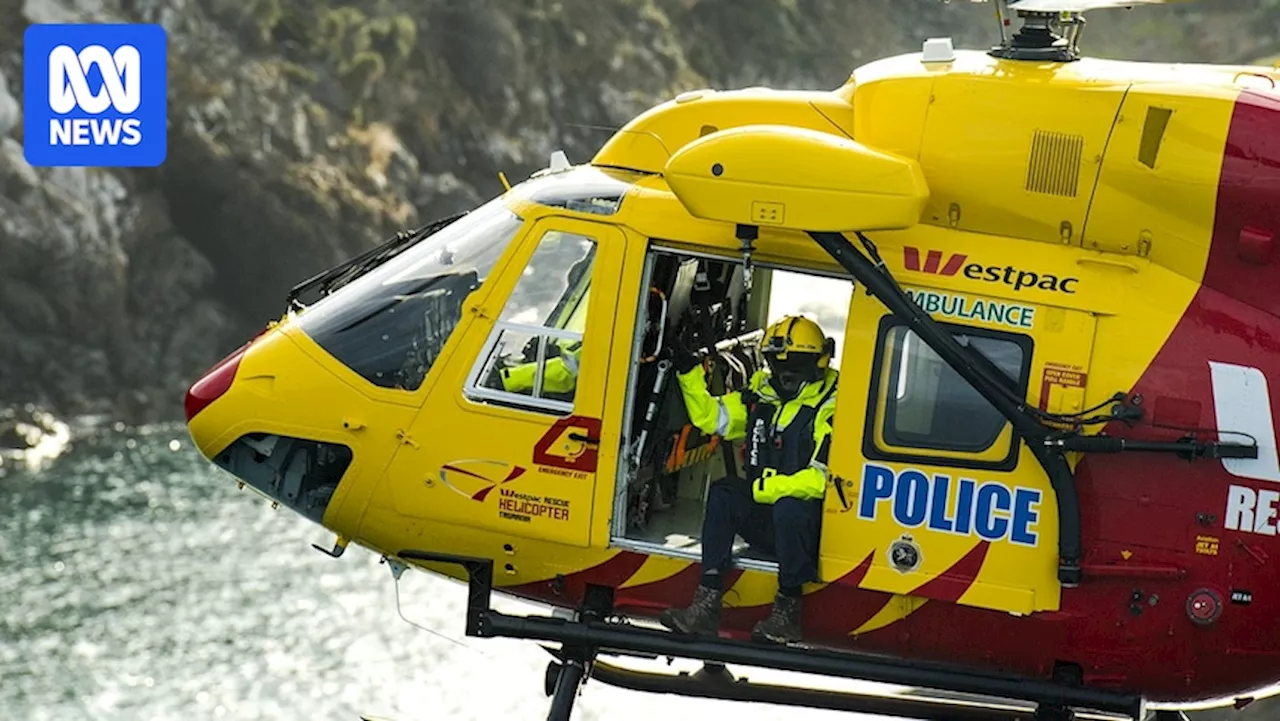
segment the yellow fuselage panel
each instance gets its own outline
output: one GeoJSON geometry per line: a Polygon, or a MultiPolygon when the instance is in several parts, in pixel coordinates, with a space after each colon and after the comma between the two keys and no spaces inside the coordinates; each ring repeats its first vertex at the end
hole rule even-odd
{"type": "Polygon", "coordinates": [[[717,131],[746,125],[773,124],[806,129],[850,137],[852,133],[853,110],[848,104],[830,92],[812,91],[782,91],[760,88],[727,92],[707,90],[689,92],[676,99],[652,108],[629,122],[600,149],[592,160],[593,165],[620,167],[656,173],[661,172],[672,154],[697,138],[717,131]]]}
{"type": "Polygon", "coordinates": [[[838,93],[855,107],[855,138],[868,145],[920,159],[933,195],[922,222],[1119,253],[1144,255],[1190,278],[1200,280],[1208,245],[1206,218],[1211,223],[1224,142],[1240,80],[1274,73],[1256,68],[1150,64],[1088,59],[1076,63],[1043,65],[998,60],[983,53],[961,52],[954,63],[922,64],[916,55],[889,59],[860,68],[838,93]]]}
{"type": "Polygon", "coordinates": [[[1224,150],[1237,94],[1234,89],[1152,85],[1134,87],[1126,96],[1112,132],[1082,240],[1084,247],[1113,253],[1145,257],[1192,280],[1200,282],[1206,265],[1212,236],[1224,150]]]}
{"type": "Polygon", "coordinates": [[[1083,227],[1097,168],[1125,86],[1086,89],[1053,83],[1016,86],[998,78],[946,76],[936,80],[921,147],[921,163],[933,193],[923,216],[931,223],[1046,242],[1072,243],[1083,227]]]}
{"type": "Polygon", "coordinates": [[[865,146],[920,161],[930,193],[921,223],[1147,258],[1197,282],[1202,277],[1224,143],[1234,101],[1245,80],[1277,77],[1269,68],[1159,64],[1087,59],[1067,64],[1036,64],[996,59],[982,52],[960,51],[952,63],[922,63],[918,54],[886,59],[858,68],[845,86],[830,92],[704,91],[656,107],[637,118],[607,144],[592,162],[660,171],[670,155],[701,136],[724,128],[767,123],[849,135],[865,146]]]}
{"type": "Polygon", "coordinates": [[[711,133],[683,147],[673,155],[664,170],[663,177],[688,211],[697,217],[735,224],[782,227],[802,232],[901,229],[917,224],[928,190],[916,161],[873,150],[852,140],[827,133],[777,125],[749,125],[711,133]],[[778,158],[788,158],[788,164],[778,164],[778,158]]]}
{"type": "Polygon", "coordinates": [[[372,480],[380,476],[401,443],[398,436],[414,416],[413,395],[375,387],[323,352],[312,340],[287,321],[255,341],[242,358],[234,381],[228,390],[189,422],[190,433],[206,456],[212,458],[237,439],[249,433],[262,433],[337,444],[351,449],[353,459],[325,512],[324,526],[347,538],[356,538],[362,513],[374,486],[372,480]]]}

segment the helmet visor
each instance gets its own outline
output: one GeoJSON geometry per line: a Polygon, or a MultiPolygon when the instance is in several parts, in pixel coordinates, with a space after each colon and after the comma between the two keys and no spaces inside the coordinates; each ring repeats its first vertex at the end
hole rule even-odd
{"type": "Polygon", "coordinates": [[[770,369],[770,384],[785,399],[795,398],[804,384],[818,380],[818,354],[795,352],[786,353],[785,359],[780,359],[775,353],[766,353],[765,357],[770,369]]]}

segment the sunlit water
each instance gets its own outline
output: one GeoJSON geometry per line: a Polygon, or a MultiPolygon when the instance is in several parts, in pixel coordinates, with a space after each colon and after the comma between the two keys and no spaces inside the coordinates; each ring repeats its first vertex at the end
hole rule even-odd
{"type": "MultiPolygon", "coordinates": [[[[0,718],[27,721],[145,721],[215,719],[280,719],[356,721],[362,713],[397,719],[545,719],[548,703],[541,686],[548,654],[531,642],[463,637],[464,586],[419,572],[405,573],[399,589],[406,617],[449,637],[441,638],[400,620],[392,576],[375,555],[353,546],[340,560],[329,559],[309,546],[333,541],[325,531],[283,508],[276,510],[199,457],[181,426],[104,433],[74,442],[66,454],[35,473],[0,469],[0,718]]],[[[588,682],[576,706],[574,719],[700,719],[731,714],[736,719],[870,719],[865,716],[638,693],[588,682]]],[[[499,603],[502,610],[544,611],[514,603],[499,603]]]]}

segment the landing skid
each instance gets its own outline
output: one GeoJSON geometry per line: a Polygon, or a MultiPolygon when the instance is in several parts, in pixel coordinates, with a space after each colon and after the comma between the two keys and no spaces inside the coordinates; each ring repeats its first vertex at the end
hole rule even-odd
{"type": "Polygon", "coordinates": [[[946,718],[961,721],[1066,721],[1108,719],[1142,720],[1142,698],[1017,676],[857,652],[844,652],[698,637],[610,622],[612,589],[588,586],[585,602],[576,620],[542,616],[510,616],[490,608],[493,561],[406,549],[398,555],[403,559],[457,564],[469,573],[466,636],[505,637],[559,643],[545,680],[545,690],[552,700],[548,721],[569,721],[577,693],[588,678],[632,690],[879,714],[916,719],[946,718]],[[983,700],[874,695],[752,683],[730,677],[725,664],[739,665],[931,689],[936,692],[979,697],[983,700]],[[704,661],[704,670],[694,674],[667,674],[636,671],[600,661],[599,656],[655,658],[669,657],[704,661]]]}
{"type": "MultiPolygon", "coordinates": [[[[1072,715],[1061,715],[1061,709],[1045,708],[1039,716],[1034,705],[1004,704],[989,699],[968,701],[955,699],[850,693],[749,682],[745,677],[735,678],[723,664],[707,661],[699,671],[673,674],[653,673],[625,668],[596,660],[589,678],[612,686],[641,692],[675,694],[683,696],[835,710],[908,719],[963,721],[1097,721],[1124,717],[1083,712],[1072,715]]],[[[552,680],[562,666],[554,660],[548,667],[548,680],[552,680]]]]}

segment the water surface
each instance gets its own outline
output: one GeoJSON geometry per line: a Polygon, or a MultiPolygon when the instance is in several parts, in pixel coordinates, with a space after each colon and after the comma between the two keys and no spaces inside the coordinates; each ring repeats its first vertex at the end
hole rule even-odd
{"type": "MultiPolygon", "coordinates": [[[[65,454],[40,471],[16,471],[0,464],[0,718],[28,721],[195,721],[205,719],[355,721],[362,712],[405,721],[435,719],[545,719],[548,703],[541,686],[548,654],[531,642],[463,637],[464,585],[420,572],[408,571],[399,583],[404,616],[449,638],[434,635],[400,619],[392,576],[375,554],[353,546],[337,561],[315,551],[309,544],[331,545],[333,536],[283,507],[277,510],[198,456],[181,425],[105,431],[74,442],[65,454]]],[[[869,716],[637,693],[588,682],[576,706],[574,720],[704,719],[730,713],[736,721],[772,718],[857,721],[869,716]]],[[[538,607],[499,601],[502,610],[542,612],[538,607]]],[[[779,675],[750,671],[752,679],[778,681],[779,675]]]]}

